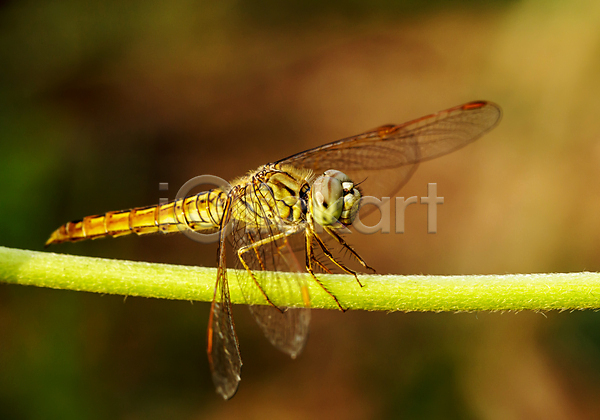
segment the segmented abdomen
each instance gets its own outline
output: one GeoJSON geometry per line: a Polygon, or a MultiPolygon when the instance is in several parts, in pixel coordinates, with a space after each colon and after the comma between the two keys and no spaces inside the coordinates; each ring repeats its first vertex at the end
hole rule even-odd
{"type": "Polygon", "coordinates": [[[67,223],[54,231],[45,246],[65,242],[72,242],[87,239],[95,239],[110,236],[116,237],[134,233],[138,235],[157,233],[171,233],[189,229],[204,233],[210,233],[218,231],[220,222],[222,218],[227,194],[218,188],[164,204],[119,211],[108,212],[102,215],[88,216],[81,220],[67,223]]]}

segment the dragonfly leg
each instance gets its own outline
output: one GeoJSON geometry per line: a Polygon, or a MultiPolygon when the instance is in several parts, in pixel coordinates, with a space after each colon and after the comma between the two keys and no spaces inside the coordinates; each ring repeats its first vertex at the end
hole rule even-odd
{"type": "MultiPolygon", "coordinates": [[[[333,274],[333,272],[320,261],[317,259],[314,253],[314,250],[312,246],[312,238],[311,241],[310,246],[308,246],[307,245],[305,255],[306,253],[307,262],[313,263],[311,262],[313,262],[317,265],[325,272],[329,274],[333,274]]],[[[310,266],[312,269],[312,264],[310,266]]]]}
{"type": "MultiPolygon", "coordinates": [[[[320,261],[315,257],[314,253],[315,252],[311,252],[311,260],[317,264],[323,271],[329,274],[333,274],[333,272],[328,268],[320,261]]],[[[310,250],[312,251],[312,249],[310,250]]]]}
{"type": "Polygon", "coordinates": [[[305,246],[306,266],[307,270],[313,278],[321,287],[336,303],[338,307],[342,312],[347,311],[341,305],[339,301],[336,296],[327,289],[316,276],[313,270],[312,263],[314,261],[322,268],[327,272],[331,273],[331,271],[325,267],[322,263],[315,258],[312,245],[312,237],[317,235],[308,232],[307,229],[305,246]]]}
{"type": "Polygon", "coordinates": [[[358,273],[346,266],[342,263],[336,260],[335,258],[322,240],[318,235],[314,235],[316,241],[319,245],[324,254],[336,265],[342,270],[348,274],[350,274],[354,276],[360,287],[364,287],[358,278],[358,273]]]}
{"type": "MultiPolygon", "coordinates": [[[[248,265],[244,259],[243,254],[251,250],[257,252],[257,248],[263,245],[276,241],[289,235],[287,232],[282,232],[276,235],[268,237],[252,243],[252,244],[241,247],[237,250],[237,254],[240,261],[248,273],[251,277],[265,299],[269,304],[275,308],[280,312],[283,313],[283,310],[281,309],[273,303],[257,280],[253,272],[248,265]]],[[[259,261],[262,263],[261,259],[259,257],[259,261]]]]}
{"type": "Polygon", "coordinates": [[[345,241],[340,235],[331,228],[327,227],[324,227],[328,234],[329,234],[339,243],[351,253],[364,268],[370,270],[375,274],[376,270],[367,264],[361,256],[348,244],[345,241]]]}
{"type": "MultiPolygon", "coordinates": [[[[266,269],[262,258],[261,257],[259,252],[258,251],[258,247],[254,247],[251,249],[253,249],[258,262],[259,263],[262,270],[264,271],[266,269]]],[[[249,232],[248,234],[251,242],[254,243],[256,242],[251,233],[249,232]]]]}

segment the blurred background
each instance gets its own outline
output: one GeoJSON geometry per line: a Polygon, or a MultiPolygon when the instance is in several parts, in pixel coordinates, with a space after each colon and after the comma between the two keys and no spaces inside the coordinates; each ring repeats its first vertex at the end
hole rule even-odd
{"type": "MultiPolygon", "coordinates": [[[[380,274],[465,274],[600,271],[600,3],[594,0],[378,1],[170,1],[45,2],[34,0],[0,2],[0,245],[41,251],[50,233],[62,223],[91,214],[157,203],[160,197],[173,198],[181,185],[193,176],[210,173],[228,180],[287,155],[388,123],[399,123],[476,99],[492,100],[503,106],[504,120],[493,132],[457,153],[422,164],[400,195],[426,196],[428,182],[435,182],[446,203],[438,207],[438,234],[427,235],[426,205],[407,208],[405,235],[352,236],[349,241],[380,274]],[[158,182],[169,182],[169,192],[159,191],[158,182]]],[[[214,391],[204,350],[209,304],[130,298],[0,285],[0,419],[43,419],[265,418],[549,419],[600,418],[600,314],[594,312],[425,314],[314,311],[309,341],[304,353],[294,362],[269,345],[243,306],[233,308],[244,362],[240,392],[226,403],[214,391]]],[[[151,236],[101,240],[52,247],[52,252],[166,263],[215,266],[216,246],[198,244],[182,236],[151,236]]]]}

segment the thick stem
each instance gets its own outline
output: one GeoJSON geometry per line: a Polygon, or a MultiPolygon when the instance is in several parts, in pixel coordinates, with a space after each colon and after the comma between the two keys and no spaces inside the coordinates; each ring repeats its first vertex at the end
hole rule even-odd
{"type": "MultiPolygon", "coordinates": [[[[352,309],[398,311],[450,311],[579,309],[600,308],[600,273],[583,272],[562,274],[468,275],[460,276],[434,276],[360,275],[364,287],[360,287],[351,275],[321,275],[320,279],[345,307],[352,309]]],[[[216,276],[216,268],[194,267],[92,258],[22,250],[0,247],[0,282],[90,292],[171,299],[208,301],[212,299],[216,276]]],[[[305,278],[309,286],[312,307],[336,309],[337,305],[307,274],[305,278]]],[[[247,303],[242,296],[236,280],[236,274],[230,269],[229,280],[232,303],[247,303]]],[[[299,302],[288,302],[290,306],[303,305],[299,302]]],[[[295,274],[281,273],[282,277],[295,274]]]]}

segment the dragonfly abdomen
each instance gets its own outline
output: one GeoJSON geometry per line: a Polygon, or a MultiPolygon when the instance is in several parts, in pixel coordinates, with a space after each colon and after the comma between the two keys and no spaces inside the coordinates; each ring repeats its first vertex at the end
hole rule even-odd
{"type": "Polygon", "coordinates": [[[210,233],[218,231],[227,195],[223,190],[215,189],[164,204],[110,212],[100,215],[88,216],[78,221],[68,222],[53,232],[45,246],[66,242],[73,242],[88,239],[96,239],[109,236],[116,237],[131,234],[143,235],[155,233],[174,233],[189,229],[204,233],[210,233]]]}

